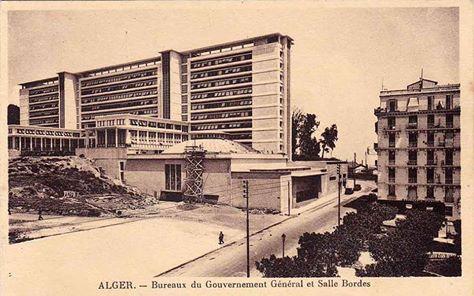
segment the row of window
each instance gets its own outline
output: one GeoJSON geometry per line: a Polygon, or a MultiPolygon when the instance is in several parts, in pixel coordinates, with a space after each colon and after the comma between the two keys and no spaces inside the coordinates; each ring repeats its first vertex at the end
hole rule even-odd
{"type": "MultiPolygon", "coordinates": [[[[454,202],[454,189],[451,187],[445,187],[444,192],[444,194],[445,202],[452,203],[454,202]]],[[[409,198],[407,199],[414,199],[418,198],[417,186],[409,186],[407,189],[408,193],[407,197],[409,198]]],[[[435,197],[435,190],[434,186],[428,186],[426,190],[426,198],[429,199],[434,199],[435,197]]],[[[395,186],[396,185],[388,185],[388,195],[390,196],[394,196],[396,195],[395,186]]]]}
{"type": "Polygon", "coordinates": [[[188,130],[188,126],[184,125],[166,123],[150,121],[134,119],[130,119],[130,125],[137,126],[145,126],[157,128],[167,129],[171,130],[173,129],[175,130],[187,132],[188,130]]]}
{"type": "MultiPolygon", "coordinates": [[[[435,172],[434,168],[426,168],[426,179],[427,183],[435,183],[435,179],[437,183],[441,184],[441,175],[437,173],[435,178],[435,172]]],[[[453,168],[444,168],[444,184],[453,184],[453,168]]],[[[408,183],[417,183],[418,169],[416,168],[408,168],[408,183]]],[[[394,183],[396,174],[396,168],[390,167],[388,170],[388,178],[390,183],[394,183]]]]}
{"type": "Polygon", "coordinates": [[[29,93],[30,97],[32,95],[44,94],[54,92],[58,92],[58,86],[54,86],[54,87],[43,88],[43,89],[30,90],[29,93]]]}
{"type": "Polygon", "coordinates": [[[140,142],[155,142],[158,140],[173,140],[173,139],[177,140],[181,140],[182,138],[186,138],[187,140],[187,135],[176,134],[155,132],[139,131],[131,130],[130,133],[131,139],[137,139],[137,135],[140,142]]]}
{"type": "MultiPolygon", "coordinates": [[[[155,107],[156,108],[142,110],[126,111],[121,111],[109,112],[102,114],[100,114],[100,116],[106,115],[123,114],[143,115],[153,114],[157,114],[158,112],[157,108],[155,107]]],[[[81,118],[83,121],[92,120],[97,116],[99,116],[99,115],[93,114],[89,114],[87,115],[83,115],[81,118]]]]}
{"type": "Polygon", "coordinates": [[[244,106],[251,105],[252,103],[252,99],[250,98],[245,98],[247,99],[230,100],[222,102],[216,102],[193,104],[191,105],[191,109],[193,110],[210,109],[227,107],[244,106]]]}
{"type": "MultiPolygon", "coordinates": [[[[447,145],[453,145],[455,136],[454,132],[450,131],[444,133],[440,138],[439,136],[437,144],[439,147],[443,147],[447,145]]],[[[408,147],[418,147],[418,134],[415,132],[409,132],[408,135],[408,147]]],[[[424,142],[425,145],[430,147],[435,145],[435,133],[430,130],[427,134],[426,142],[424,142]]],[[[393,148],[396,145],[397,137],[395,133],[391,132],[388,137],[389,137],[389,147],[393,148]]]]}
{"type": "Polygon", "coordinates": [[[243,72],[250,71],[252,70],[252,66],[253,65],[249,64],[247,65],[239,66],[225,69],[221,69],[209,71],[194,72],[196,73],[191,74],[191,79],[197,79],[217,76],[230,74],[243,72]]]}
{"type": "Polygon", "coordinates": [[[157,95],[158,91],[156,88],[152,88],[154,89],[143,90],[132,92],[123,93],[119,94],[115,94],[106,96],[95,97],[89,98],[83,98],[82,101],[83,104],[97,102],[117,100],[121,99],[139,97],[144,96],[157,95]]]}
{"type": "Polygon", "coordinates": [[[248,133],[232,133],[230,136],[231,139],[234,140],[248,139],[252,139],[252,133],[250,132],[246,132],[248,133]]]}
{"type": "MultiPolygon", "coordinates": [[[[435,123],[435,116],[434,114],[430,114],[426,117],[427,127],[430,128],[442,128],[441,119],[442,118],[438,117],[438,121],[439,122],[435,123]]],[[[417,128],[418,124],[418,116],[416,115],[411,115],[408,119],[409,121],[406,129],[417,128]]],[[[445,117],[445,121],[446,127],[451,128],[453,127],[454,118],[454,114],[446,114],[445,117]]],[[[396,117],[388,117],[387,120],[388,124],[388,128],[392,130],[397,128],[396,127],[396,117]]]]}
{"type": "Polygon", "coordinates": [[[84,112],[91,111],[104,110],[122,108],[132,107],[139,106],[157,104],[158,100],[156,99],[146,99],[142,100],[139,100],[128,102],[127,101],[118,103],[106,104],[102,104],[82,107],[82,111],[84,112]]]}
{"type": "Polygon", "coordinates": [[[144,77],[153,76],[157,74],[157,70],[146,70],[148,71],[144,71],[131,73],[120,75],[92,80],[84,81],[81,82],[81,86],[84,87],[92,86],[102,84],[116,82],[127,80],[135,79],[144,77]]]}
{"type": "MultiPolygon", "coordinates": [[[[434,96],[428,96],[427,99],[427,110],[437,110],[448,109],[452,109],[453,105],[453,95],[446,95],[444,105],[444,107],[441,101],[438,101],[438,103],[435,107],[435,100],[434,96]]],[[[388,110],[389,112],[393,112],[398,111],[398,101],[396,100],[389,100],[388,103],[388,110]]],[[[407,103],[408,104],[409,104],[410,100],[415,99],[413,100],[417,100],[420,98],[410,98],[407,103]]]]}
{"type": "Polygon", "coordinates": [[[125,119],[112,119],[110,120],[103,120],[97,121],[97,125],[98,127],[113,126],[116,124],[117,125],[124,125],[125,123],[125,119]]]}
{"type": "Polygon", "coordinates": [[[247,83],[252,82],[252,76],[250,75],[248,76],[237,78],[231,78],[214,81],[199,82],[193,83],[191,85],[191,90],[206,88],[213,87],[217,87],[236,84],[247,83]]]}
{"type": "Polygon", "coordinates": [[[59,121],[60,120],[56,117],[57,118],[40,119],[34,119],[30,120],[30,125],[34,125],[49,124],[57,124],[59,121]]]}
{"type": "Polygon", "coordinates": [[[252,122],[250,121],[242,121],[244,122],[239,122],[235,123],[235,122],[230,123],[210,124],[200,124],[192,125],[191,129],[192,131],[203,130],[209,130],[226,129],[247,128],[251,128],[252,126],[252,122]]]}
{"type": "MultiPolygon", "coordinates": [[[[448,149],[444,150],[444,160],[441,161],[440,164],[445,165],[453,165],[454,153],[455,152],[451,149],[448,149]]],[[[438,162],[437,155],[434,150],[431,149],[426,151],[426,161],[427,165],[436,165],[438,162]]],[[[408,153],[408,164],[411,165],[415,165],[417,164],[418,156],[417,150],[410,150],[408,153]]],[[[394,150],[390,150],[388,154],[389,162],[390,165],[394,165],[396,162],[396,153],[394,150]]]]}
{"type": "Polygon", "coordinates": [[[247,110],[243,111],[233,111],[227,112],[213,113],[209,113],[195,114],[191,115],[191,120],[196,120],[217,119],[226,118],[241,117],[245,117],[252,116],[252,111],[250,110],[247,110]]]}
{"type": "Polygon", "coordinates": [[[77,133],[58,131],[42,130],[22,129],[18,129],[16,130],[17,134],[21,134],[38,135],[43,135],[58,136],[75,137],[79,137],[80,135],[81,134],[77,133]]]}
{"type": "Polygon", "coordinates": [[[251,94],[252,92],[252,87],[245,87],[243,88],[238,88],[225,90],[221,91],[217,91],[201,93],[192,94],[190,99],[201,99],[219,97],[230,96],[247,94],[251,94]]]}
{"type": "Polygon", "coordinates": [[[154,79],[150,80],[138,82],[135,82],[121,85],[117,85],[105,87],[102,87],[91,89],[82,90],[81,93],[83,95],[95,94],[100,93],[109,92],[113,91],[130,89],[135,88],[149,86],[158,84],[157,83],[157,79],[154,79]]]}
{"type": "Polygon", "coordinates": [[[29,115],[31,118],[36,117],[48,116],[53,115],[58,115],[59,110],[58,109],[54,109],[56,110],[44,111],[30,112],[29,115]]]}
{"type": "Polygon", "coordinates": [[[49,96],[44,96],[32,98],[29,98],[29,102],[32,103],[42,102],[56,100],[59,98],[59,94],[57,93],[49,96]]]}
{"type": "Polygon", "coordinates": [[[40,110],[50,108],[56,108],[58,107],[58,103],[57,102],[55,103],[50,103],[39,105],[34,105],[30,107],[30,111],[35,110],[40,110]]]}
{"type": "Polygon", "coordinates": [[[239,53],[241,54],[236,54],[228,56],[202,61],[198,61],[194,62],[191,63],[191,69],[195,69],[205,67],[223,64],[230,63],[252,59],[252,54],[250,53],[243,53],[245,54],[239,53]]]}

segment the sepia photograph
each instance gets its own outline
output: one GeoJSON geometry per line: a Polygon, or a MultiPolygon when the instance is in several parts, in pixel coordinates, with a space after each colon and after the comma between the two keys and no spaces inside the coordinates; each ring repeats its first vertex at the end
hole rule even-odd
{"type": "Polygon", "coordinates": [[[401,6],[316,1],[126,2],[8,2],[1,3],[1,93],[5,127],[2,134],[2,227],[5,231],[1,254],[2,290],[8,295],[129,295],[262,293],[266,291],[331,295],[346,293],[397,295],[397,286],[432,295],[458,294],[472,295],[472,257],[462,237],[472,233],[472,169],[473,87],[472,72],[472,2],[423,2],[401,6]],[[384,294],[383,284],[392,285],[384,294]]]}

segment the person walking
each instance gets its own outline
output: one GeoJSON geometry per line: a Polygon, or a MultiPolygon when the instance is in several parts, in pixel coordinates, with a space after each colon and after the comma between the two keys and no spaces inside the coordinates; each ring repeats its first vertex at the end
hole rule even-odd
{"type": "Polygon", "coordinates": [[[43,220],[42,213],[42,209],[39,209],[38,213],[39,217],[38,215],[38,220],[43,220]]]}
{"type": "Polygon", "coordinates": [[[219,244],[224,244],[224,235],[222,231],[220,231],[219,236],[219,244]]]}

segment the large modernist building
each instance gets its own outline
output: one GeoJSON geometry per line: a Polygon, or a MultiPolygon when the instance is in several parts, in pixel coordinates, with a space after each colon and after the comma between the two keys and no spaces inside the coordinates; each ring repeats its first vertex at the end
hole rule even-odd
{"type": "Polygon", "coordinates": [[[291,155],[290,100],[290,49],[293,42],[290,37],[279,34],[268,35],[180,52],[173,50],[162,51],[154,58],[75,73],[61,72],[54,77],[21,84],[20,97],[20,124],[47,127],[85,130],[97,127],[97,117],[128,114],[147,116],[189,123],[190,130],[199,133],[225,133],[229,138],[262,152],[291,155]]]}
{"type": "Polygon", "coordinates": [[[460,84],[439,85],[434,81],[421,78],[416,82],[409,85],[404,90],[381,90],[380,95],[380,107],[374,110],[378,120],[376,127],[376,131],[378,135],[378,199],[403,203],[408,207],[416,206],[422,204],[428,207],[438,204],[444,205],[446,216],[455,219],[460,219],[460,84]]]}

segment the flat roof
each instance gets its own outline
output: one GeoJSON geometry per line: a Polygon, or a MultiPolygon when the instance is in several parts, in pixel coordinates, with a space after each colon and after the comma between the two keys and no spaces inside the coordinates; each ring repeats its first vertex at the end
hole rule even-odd
{"type": "MultiPolygon", "coordinates": [[[[246,43],[266,38],[278,36],[279,37],[284,37],[289,39],[291,44],[295,42],[290,36],[281,34],[277,32],[244,39],[213,45],[189,50],[179,51],[171,49],[159,51],[164,52],[173,51],[183,55],[189,54],[197,52],[206,51],[214,49],[218,49],[224,47],[246,43]]],[[[160,56],[156,56],[154,57],[116,64],[77,72],[67,72],[76,75],[84,75],[95,72],[104,71],[120,67],[128,66],[143,63],[162,60],[160,56]]],[[[57,76],[52,78],[42,79],[21,83],[18,85],[25,86],[28,84],[41,82],[46,81],[53,79],[57,79],[57,76]]]]}

